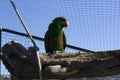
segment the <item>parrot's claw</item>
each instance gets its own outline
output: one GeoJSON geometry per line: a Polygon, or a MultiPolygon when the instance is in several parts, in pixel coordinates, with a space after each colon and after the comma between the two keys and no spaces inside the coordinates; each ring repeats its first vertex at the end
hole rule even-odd
{"type": "Polygon", "coordinates": [[[53,53],[63,53],[63,51],[53,51],[53,53]]]}

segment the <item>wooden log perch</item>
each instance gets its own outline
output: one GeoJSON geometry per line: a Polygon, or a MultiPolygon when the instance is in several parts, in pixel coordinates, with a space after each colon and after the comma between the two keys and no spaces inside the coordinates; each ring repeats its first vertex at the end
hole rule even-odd
{"type": "MultiPolygon", "coordinates": [[[[110,51],[102,51],[94,53],[90,53],[86,52],[82,53],[56,53],[52,54],[44,53],[43,54],[41,53],[39,57],[40,57],[42,64],[42,70],[43,74],[42,74],[44,79],[49,78],[47,79],[52,79],[73,78],[90,77],[99,77],[115,75],[119,75],[120,73],[120,50],[114,50],[110,51]]],[[[11,74],[13,79],[14,80],[17,78],[17,80],[29,80],[38,79],[38,69],[37,58],[35,54],[34,49],[32,48],[27,49],[19,43],[15,41],[11,41],[11,42],[5,44],[2,48],[2,60],[5,66],[11,74]]]]}

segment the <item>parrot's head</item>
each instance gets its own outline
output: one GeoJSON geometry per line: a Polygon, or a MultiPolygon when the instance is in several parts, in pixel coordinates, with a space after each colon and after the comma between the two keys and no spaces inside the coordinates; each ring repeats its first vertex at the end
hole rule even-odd
{"type": "Polygon", "coordinates": [[[69,23],[65,17],[58,17],[54,19],[53,22],[57,24],[61,25],[62,29],[64,27],[68,27],[69,25],[69,23]]]}

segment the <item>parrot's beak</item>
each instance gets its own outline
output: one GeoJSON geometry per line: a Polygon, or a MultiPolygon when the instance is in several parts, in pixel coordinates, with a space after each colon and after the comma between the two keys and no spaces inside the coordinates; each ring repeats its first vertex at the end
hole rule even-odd
{"type": "Polygon", "coordinates": [[[67,20],[66,22],[66,28],[70,27],[69,26],[69,22],[67,20]]]}

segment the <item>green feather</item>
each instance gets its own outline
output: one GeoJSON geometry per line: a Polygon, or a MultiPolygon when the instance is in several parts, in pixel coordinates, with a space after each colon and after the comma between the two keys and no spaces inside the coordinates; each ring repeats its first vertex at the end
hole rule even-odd
{"type": "Polygon", "coordinates": [[[60,51],[64,51],[65,47],[64,45],[63,47],[62,40],[64,40],[64,42],[65,46],[66,44],[66,37],[62,29],[63,27],[64,25],[65,27],[66,19],[62,17],[57,17],[59,18],[55,18],[51,24],[49,25],[48,30],[45,35],[45,46],[46,52],[60,51]]]}

